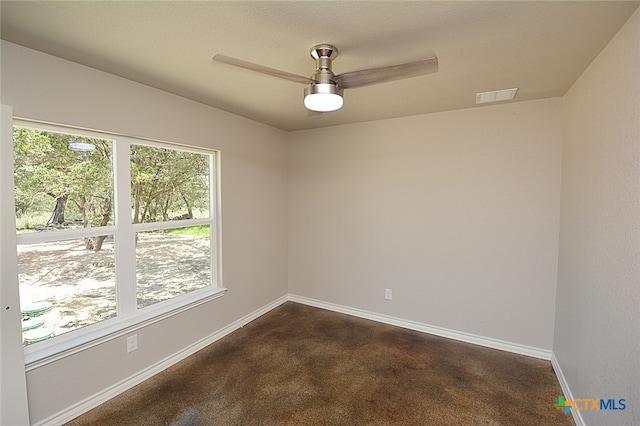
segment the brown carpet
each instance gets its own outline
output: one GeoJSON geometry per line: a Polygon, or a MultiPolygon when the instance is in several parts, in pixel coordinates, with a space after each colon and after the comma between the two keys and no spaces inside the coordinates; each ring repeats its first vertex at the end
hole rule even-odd
{"type": "Polygon", "coordinates": [[[550,362],[442,338],[294,303],[288,302],[177,364],[72,421],[67,425],[444,425],[573,425],[572,418],[553,407],[561,391],[550,362]]]}

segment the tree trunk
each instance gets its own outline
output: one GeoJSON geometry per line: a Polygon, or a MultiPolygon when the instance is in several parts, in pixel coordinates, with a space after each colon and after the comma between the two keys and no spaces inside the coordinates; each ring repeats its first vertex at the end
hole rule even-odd
{"type": "Polygon", "coordinates": [[[78,197],[80,201],[79,205],[79,209],[81,212],[82,219],[83,225],[85,228],[90,226],[89,218],[87,210],[88,206],[87,200],[85,196],[83,195],[82,195],[78,197]]]}
{"type": "Polygon", "coordinates": [[[96,251],[96,252],[101,250],[103,243],[107,237],[108,236],[100,236],[92,238],[93,250],[96,251]]]}
{"type": "Polygon", "coordinates": [[[166,196],[164,205],[163,206],[163,210],[162,215],[163,217],[163,221],[165,221],[169,220],[168,213],[169,205],[170,207],[171,194],[170,194],[166,196]]]}
{"type": "MultiPolygon", "coordinates": [[[[101,250],[103,243],[107,237],[105,234],[104,236],[100,236],[88,238],[85,239],[85,248],[88,250],[92,250],[96,252],[101,250]]],[[[111,218],[112,211],[111,204],[111,198],[107,197],[103,202],[104,208],[104,212],[102,216],[102,219],[98,226],[102,227],[107,226],[111,218]]],[[[87,225],[84,226],[87,227],[87,225]]]]}
{"type": "Polygon", "coordinates": [[[134,212],[133,223],[140,223],[140,212],[141,190],[141,185],[138,181],[135,185],[134,197],[134,212]]]}
{"type": "Polygon", "coordinates": [[[191,220],[193,217],[193,213],[192,208],[186,197],[182,194],[181,195],[185,204],[186,205],[189,217],[191,220]]]}
{"type": "Polygon", "coordinates": [[[64,224],[65,220],[64,214],[66,205],[68,198],[68,194],[64,194],[60,195],[55,198],[56,204],[53,212],[47,224],[54,225],[60,225],[64,224]]]}

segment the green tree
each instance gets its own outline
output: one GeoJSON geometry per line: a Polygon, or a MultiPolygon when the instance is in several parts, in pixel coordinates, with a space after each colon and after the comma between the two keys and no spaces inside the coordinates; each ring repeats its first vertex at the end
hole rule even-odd
{"type": "MultiPolygon", "coordinates": [[[[50,211],[49,220],[45,223],[39,223],[37,228],[56,227],[66,227],[81,223],[83,227],[105,226],[113,223],[114,209],[114,195],[112,172],[112,140],[82,137],[54,132],[14,127],[14,155],[16,199],[16,215],[38,217],[50,211]]],[[[134,223],[165,221],[177,218],[187,219],[203,213],[209,215],[209,183],[210,175],[208,155],[186,151],[134,144],[130,150],[132,210],[134,223]]],[[[99,251],[106,236],[85,239],[87,249],[99,251]]]]}
{"type": "Polygon", "coordinates": [[[137,223],[163,221],[169,220],[177,215],[183,218],[193,218],[195,209],[208,211],[209,195],[209,157],[202,154],[188,152],[142,145],[131,145],[131,175],[133,222],[137,223]]]}
{"type": "MultiPolygon", "coordinates": [[[[55,226],[60,227],[75,223],[81,223],[83,227],[102,226],[112,223],[113,209],[113,190],[111,164],[112,142],[108,140],[79,137],[65,134],[18,127],[14,127],[14,176],[16,192],[16,213],[18,217],[26,215],[37,216],[46,211],[52,212],[47,223],[39,223],[39,227],[55,226]],[[72,149],[74,143],[93,148],[84,151],[72,149]]],[[[95,240],[87,241],[88,248],[96,248],[95,240]]]]}

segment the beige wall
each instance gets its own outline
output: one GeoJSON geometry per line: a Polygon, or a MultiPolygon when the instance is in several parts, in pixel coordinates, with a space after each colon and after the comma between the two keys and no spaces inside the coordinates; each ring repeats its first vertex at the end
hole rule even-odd
{"type": "Polygon", "coordinates": [[[218,149],[222,152],[222,225],[224,285],[229,289],[224,297],[138,331],[139,350],[127,355],[123,337],[30,372],[27,376],[31,421],[35,423],[88,398],[164,359],[287,293],[286,134],[276,129],[135,83],[11,44],[2,41],[2,103],[13,106],[15,116],[44,120],[218,149]]]}
{"type": "Polygon", "coordinates": [[[640,10],[638,10],[574,85],[563,99],[565,115],[564,133],[560,248],[554,353],[575,398],[627,398],[627,410],[620,412],[581,411],[583,418],[589,424],[625,425],[640,424],[640,376],[640,81],[640,10]]]}
{"type": "Polygon", "coordinates": [[[560,98],[494,106],[291,133],[289,149],[289,292],[297,295],[439,327],[547,350],[552,349],[555,297],[560,194],[562,115],[560,98]],[[393,301],[384,301],[384,288],[393,289],[393,301]]]}

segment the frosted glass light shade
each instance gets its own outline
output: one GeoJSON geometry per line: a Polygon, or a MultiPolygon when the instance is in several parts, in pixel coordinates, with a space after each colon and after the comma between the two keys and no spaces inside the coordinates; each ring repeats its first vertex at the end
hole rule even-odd
{"type": "Polygon", "coordinates": [[[304,106],[308,109],[313,111],[324,112],[339,110],[343,105],[342,91],[337,88],[335,84],[327,83],[311,83],[305,90],[304,106]]]}

